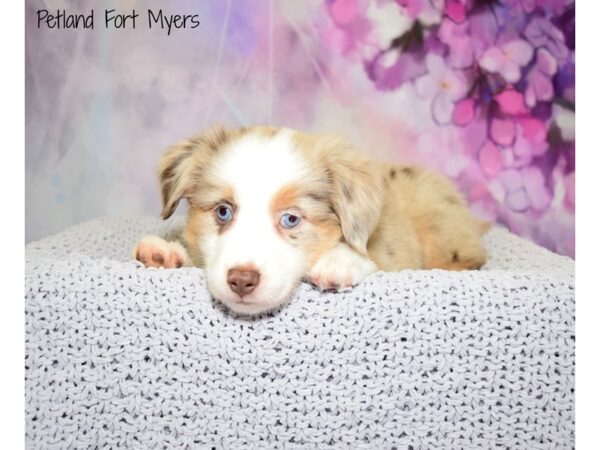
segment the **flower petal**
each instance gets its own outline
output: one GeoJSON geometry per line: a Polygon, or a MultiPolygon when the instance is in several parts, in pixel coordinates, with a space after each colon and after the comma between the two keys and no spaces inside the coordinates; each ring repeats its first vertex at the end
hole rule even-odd
{"type": "Polygon", "coordinates": [[[509,83],[516,83],[520,79],[521,75],[520,67],[514,62],[509,60],[503,66],[500,70],[500,73],[505,80],[509,83]]]}
{"type": "Polygon", "coordinates": [[[506,197],[505,201],[507,206],[512,210],[516,212],[522,212],[526,210],[529,206],[530,202],[525,190],[524,189],[520,189],[513,192],[509,193],[506,197]]]}
{"type": "Polygon", "coordinates": [[[450,49],[450,53],[448,56],[448,63],[450,67],[457,69],[464,69],[469,67],[472,65],[475,58],[475,54],[472,41],[470,39],[466,39],[458,40],[458,38],[450,49]]]}
{"type": "Polygon", "coordinates": [[[530,74],[529,82],[533,89],[534,90],[537,101],[547,101],[552,99],[554,95],[553,85],[550,79],[539,71],[535,71],[530,74]]]}
{"type": "Polygon", "coordinates": [[[428,53],[426,57],[426,66],[429,73],[431,75],[437,80],[443,79],[448,69],[447,68],[443,58],[439,55],[432,53],[428,53]]]}
{"type": "Polygon", "coordinates": [[[500,151],[502,158],[502,165],[507,168],[512,167],[515,165],[515,156],[511,148],[509,147],[504,147],[506,148],[501,148],[500,151]]]}
{"type": "Polygon", "coordinates": [[[543,121],[533,117],[529,117],[527,118],[523,118],[518,120],[518,124],[522,129],[523,136],[532,144],[537,144],[542,143],[546,141],[546,127],[543,121]]]}
{"type": "Polygon", "coordinates": [[[475,102],[473,99],[467,98],[455,104],[453,112],[452,119],[453,123],[457,125],[462,126],[466,125],[472,121],[474,117],[475,111],[475,102]]]}
{"type": "Polygon", "coordinates": [[[424,75],[426,69],[422,60],[416,57],[411,53],[403,53],[398,56],[396,63],[392,66],[387,68],[380,64],[381,57],[379,57],[370,64],[366,65],[367,73],[370,79],[374,81],[378,90],[386,91],[395,89],[407,82],[415,80],[424,75]]]}
{"type": "Polygon", "coordinates": [[[494,119],[493,118],[490,129],[490,134],[492,138],[497,144],[505,146],[511,145],[513,143],[515,136],[515,126],[512,120],[494,119]]]}
{"type": "Polygon", "coordinates": [[[479,62],[480,67],[490,72],[495,73],[499,72],[505,61],[505,57],[504,53],[498,47],[493,47],[487,50],[486,50],[480,59],[479,62]]]}
{"type": "Polygon", "coordinates": [[[529,108],[533,108],[536,105],[537,101],[535,96],[535,92],[532,85],[530,85],[526,88],[525,95],[525,100],[526,104],[529,108]]]}
{"type": "Polygon", "coordinates": [[[432,104],[432,109],[433,117],[436,122],[441,125],[447,124],[451,122],[453,109],[454,105],[452,101],[443,92],[439,92],[435,97],[432,104]]]}
{"type": "Polygon", "coordinates": [[[495,97],[495,99],[498,103],[501,109],[505,114],[514,115],[519,115],[528,113],[524,100],[523,95],[519,92],[513,89],[507,89],[495,97]]]}
{"type": "Polygon", "coordinates": [[[543,211],[548,207],[551,201],[551,196],[545,184],[543,176],[540,170],[537,167],[531,166],[523,169],[522,173],[525,190],[530,201],[531,207],[536,211],[543,211]]]}
{"type": "Polygon", "coordinates": [[[479,155],[479,163],[482,170],[484,174],[491,178],[495,177],[501,170],[503,165],[502,160],[502,156],[500,151],[496,145],[492,141],[487,141],[481,149],[479,155]]]}
{"type": "Polygon", "coordinates": [[[521,66],[527,64],[531,59],[533,55],[533,48],[527,41],[523,40],[515,40],[503,45],[502,50],[506,53],[508,58],[516,63],[521,66]]]}
{"type": "Polygon", "coordinates": [[[468,88],[466,78],[459,72],[449,71],[444,79],[446,87],[445,91],[451,101],[452,100],[454,102],[458,100],[463,98],[467,92],[468,88]]]}
{"type": "Polygon", "coordinates": [[[459,23],[464,21],[466,17],[466,9],[464,1],[459,0],[446,0],[446,4],[445,11],[448,16],[454,21],[459,23]]]}
{"type": "Polygon", "coordinates": [[[528,140],[523,137],[522,133],[518,132],[512,150],[513,156],[516,157],[519,166],[526,165],[530,163],[532,159],[532,145],[528,140]]]}
{"type": "Polygon", "coordinates": [[[548,39],[548,35],[547,28],[552,25],[545,18],[537,17],[533,17],[529,22],[526,28],[524,33],[529,42],[535,46],[538,47],[545,45],[548,39]]]}
{"type": "Polygon", "coordinates": [[[521,174],[519,171],[512,169],[504,170],[498,177],[507,192],[513,192],[523,187],[523,182],[521,174]]]}
{"type": "Polygon", "coordinates": [[[544,48],[540,48],[537,52],[536,66],[541,72],[550,77],[551,77],[557,72],[558,66],[556,59],[544,48]]]}
{"type": "Polygon", "coordinates": [[[350,23],[354,18],[358,12],[357,9],[356,0],[335,0],[329,8],[331,16],[337,24],[342,25],[350,23]]]}
{"type": "Polygon", "coordinates": [[[439,90],[439,83],[429,74],[419,77],[415,82],[415,87],[417,92],[421,97],[426,98],[432,98],[436,95],[439,90]]]}
{"type": "Polygon", "coordinates": [[[565,207],[569,212],[573,214],[575,210],[575,172],[571,172],[570,174],[565,177],[565,188],[564,203],[565,207]]]}
{"type": "Polygon", "coordinates": [[[484,12],[480,12],[474,15],[473,14],[469,15],[469,24],[470,32],[469,37],[473,39],[473,44],[474,48],[478,49],[479,54],[483,53],[484,50],[494,45],[498,31],[498,22],[494,13],[488,10],[484,12]]]}

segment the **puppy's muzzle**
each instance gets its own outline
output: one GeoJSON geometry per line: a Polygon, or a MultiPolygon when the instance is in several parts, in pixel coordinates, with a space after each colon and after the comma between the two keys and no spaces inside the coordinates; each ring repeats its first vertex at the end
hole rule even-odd
{"type": "Polygon", "coordinates": [[[239,295],[241,298],[253,292],[260,282],[260,275],[258,271],[232,268],[228,272],[227,281],[232,291],[239,295]]]}

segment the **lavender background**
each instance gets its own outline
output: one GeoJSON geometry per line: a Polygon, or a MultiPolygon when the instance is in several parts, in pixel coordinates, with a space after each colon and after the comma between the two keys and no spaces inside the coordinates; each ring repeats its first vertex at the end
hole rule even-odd
{"type": "Polygon", "coordinates": [[[575,164],[574,110],[575,106],[574,1],[568,0],[349,0],[269,1],[231,0],[162,2],[158,1],[31,1],[26,2],[26,240],[33,240],[55,232],[71,224],[102,215],[157,215],[160,210],[155,171],[158,157],[168,144],[218,122],[234,126],[263,123],[343,134],[364,151],[384,160],[425,164],[455,179],[477,215],[507,225],[511,230],[560,253],[574,256],[575,164]],[[96,30],[49,30],[36,28],[37,9],[65,9],[73,14],[96,10],[96,30]],[[170,36],[160,29],[146,29],[146,8],[166,13],[199,14],[201,26],[193,30],[174,30],[170,36]],[[134,8],[141,14],[136,30],[106,30],[101,27],[103,9],[117,8],[124,13],[134,8]]]}

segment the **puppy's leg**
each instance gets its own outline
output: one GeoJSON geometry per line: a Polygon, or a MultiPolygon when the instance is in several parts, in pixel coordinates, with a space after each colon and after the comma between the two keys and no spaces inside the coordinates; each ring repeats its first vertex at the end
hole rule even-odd
{"type": "Polygon", "coordinates": [[[189,255],[181,243],[174,241],[168,242],[158,236],[148,235],[138,241],[133,250],[133,257],[137,260],[141,262],[147,267],[151,267],[178,268],[184,266],[191,266],[191,261],[189,255]]]}
{"type": "Polygon", "coordinates": [[[343,290],[348,289],[357,284],[367,275],[377,270],[375,263],[366,257],[359,254],[346,244],[341,242],[320,257],[304,279],[323,290],[335,289],[333,290],[343,290]]]}

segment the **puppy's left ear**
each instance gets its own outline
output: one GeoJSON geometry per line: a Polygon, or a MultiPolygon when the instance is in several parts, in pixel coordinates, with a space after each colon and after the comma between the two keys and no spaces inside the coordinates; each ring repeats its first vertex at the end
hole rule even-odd
{"type": "Polygon", "coordinates": [[[379,170],[374,162],[365,158],[343,143],[335,142],[326,153],[326,169],[332,181],[331,201],[336,214],[339,218],[343,237],[348,244],[362,254],[367,254],[367,242],[379,222],[383,199],[383,181],[379,170]]]}
{"type": "Polygon", "coordinates": [[[158,176],[161,189],[163,208],[161,216],[165,220],[172,215],[181,199],[185,198],[189,200],[191,195],[197,190],[197,185],[211,158],[228,142],[231,132],[221,127],[215,127],[206,132],[192,137],[170,147],[161,158],[159,163],[158,176]]]}

